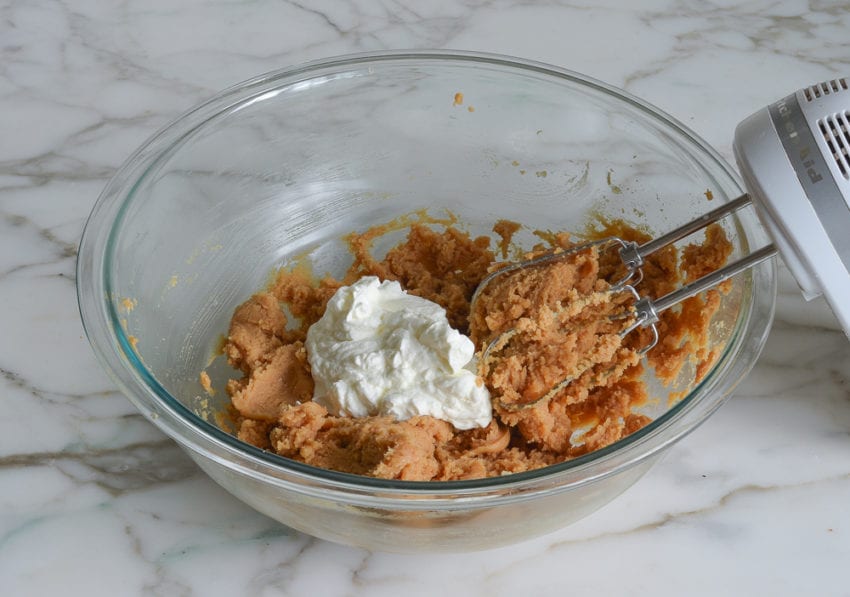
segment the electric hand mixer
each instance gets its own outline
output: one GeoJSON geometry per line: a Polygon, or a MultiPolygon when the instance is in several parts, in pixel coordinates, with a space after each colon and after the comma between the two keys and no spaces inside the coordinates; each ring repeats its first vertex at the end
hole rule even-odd
{"type": "MultiPolygon", "coordinates": [[[[833,310],[846,334],[850,337],[850,84],[847,77],[817,84],[798,91],[757,112],[739,124],[734,135],[734,152],[748,193],[660,237],[640,245],[617,238],[607,238],[509,265],[490,274],[479,285],[472,300],[473,311],[482,292],[494,279],[516,271],[557,261],[591,246],[617,250],[626,270],[625,276],[611,286],[608,292],[625,292],[635,299],[621,333],[621,337],[642,326],[651,329],[654,340],[640,351],[645,354],[658,340],[657,324],[659,313],[779,253],[795,278],[807,300],[823,295],[833,310]],[[752,203],[774,242],[665,296],[655,299],[640,296],[635,285],[645,258],[656,251],[697,231],[752,203]]],[[[490,353],[501,348],[514,333],[513,328],[494,338],[484,350],[481,361],[486,361],[490,353]]],[[[553,395],[574,379],[577,374],[559,383],[543,396],[521,406],[526,407],[553,395]]]]}

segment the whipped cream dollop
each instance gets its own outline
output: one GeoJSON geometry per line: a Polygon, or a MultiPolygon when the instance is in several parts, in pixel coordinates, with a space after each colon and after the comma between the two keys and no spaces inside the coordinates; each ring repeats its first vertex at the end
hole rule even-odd
{"type": "Polygon", "coordinates": [[[307,354],[315,384],[314,399],[332,414],[357,417],[386,414],[405,420],[418,415],[429,415],[449,422],[459,429],[482,428],[491,422],[492,412],[489,392],[470,367],[474,354],[474,346],[471,340],[450,326],[444,309],[432,301],[409,294],[395,281],[380,281],[376,276],[366,276],[349,286],[341,287],[329,301],[323,317],[309,328],[306,341],[307,354]]]}

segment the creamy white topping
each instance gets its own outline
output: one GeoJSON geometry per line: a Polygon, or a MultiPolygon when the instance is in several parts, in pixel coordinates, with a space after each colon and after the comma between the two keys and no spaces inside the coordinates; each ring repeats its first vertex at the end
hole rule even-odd
{"type": "Polygon", "coordinates": [[[483,427],[490,423],[492,414],[489,392],[469,367],[475,353],[472,341],[450,326],[443,308],[431,301],[406,293],[396,281],[380,281],[377,277],[369,276],[338,290],[330,300],[323,317],[308,329],[306,347],[315,383],[314,400],[333,414],[358,417],[388,413],[401,421],[419,415],[429,415],[449,422],[459,429],[483,427]]]}

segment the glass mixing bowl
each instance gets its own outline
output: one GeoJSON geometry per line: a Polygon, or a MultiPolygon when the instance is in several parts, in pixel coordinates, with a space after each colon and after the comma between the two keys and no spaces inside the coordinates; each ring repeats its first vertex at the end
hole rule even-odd
{"type": "MultiPolygon", "coordinates": [[[[552,66],[493,55],[440,52],[404,52],[343,57],[271,73],[230,88],[192,110],[152,137],[122,166],[98,199],[81,240],[78,265],[78,294],[84,327],[99,359],[121,389],[146,417],[180,444],[205,472],[235,496],[276,520],[314,536],[371,549],[395,551],[466,550],[494,547],[553,531],[600,508],[640,478],[665,450],[712,414],[754,364],[769,330],[775,298],[775,264],[767,262],[736,278],[712,326],[712,342],[723,349],[718,362],[700,383],[685,378],[668,388],[656,386],[655,422],[613,445],[565,463],[525,473],[459,482],[406,482],[374,479],[314,468],[243,444],[215,425],[214,413],[225,406],[226,365],[213,361],[214,398],[204,394],[197,378],[215,355],[235,306],[268,283],[270,272],[294,255],[308,253],[316,272],[340,273],[348,264],[342,235],[425,208],[438,217],[449,209],[472,234],[487,233],[497,219],[516,220],[531,229],[579,231],[597,215],[622,217],[658,234],[742,193],[732,168],[691,131],[647,103],[590,78],[552,66]],[[675,391],[685,394],[681,401],[666,400],[675,391]]],[[[753,212],[744,210],[724,223],[738,256],[767,242],[753,212]]],[[[531,243],[531,233],[516,240],[531,243]]]]}

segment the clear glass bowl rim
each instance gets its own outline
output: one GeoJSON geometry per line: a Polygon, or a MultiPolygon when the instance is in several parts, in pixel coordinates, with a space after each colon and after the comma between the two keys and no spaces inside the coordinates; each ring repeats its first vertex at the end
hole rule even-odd
{"type": "MultiPolygon", "coordinates": [[[[137,357],[109,298],[108,251],[126,202],[131,201],[138,181],[175,143],[219,113],[273,88],[287,85],[324,70],[359,67],[378,62],[411,63],[434,62],[487,64],[513,71],[534,72],[596,90],[626,104],[666,126],[701,151],[741,189],[742,185],[736,173],[713,148],[675,118],[629,93],[588,76],[545,63],[491,53],[445,50],[367,52],[327,58],[269,72],[230,87],[192,108],[156,132],[129,157],[108,182],[92,209],[81,238],[77,263],[77,296],[84,329],[99,362],[126,397],[152,422],[181,445],[229,468],[275,485],[326,499],[334,492],[348,500],[358,495],[370,504],[370,496],[380,493],[382,505],[395,496],[406,509],[414,499],[420,509],[472,500],[484,500],[489,504],[523,495],[562,491],[589,483],[635,465],[665,449],[696,428],[719,407],[752,366],[756,358],[732,380],[720,375],[730,360],[745,351],[761,352],[772,319],[776,286],[776,266],[773,259],[757,266],[772,288],[771,296],[762,298],[763,329],[742,331],[740,322],[752,319],[755,299],[749,294],[731,341],[709,374],[687,396],[649,425],[611,445],[578,458],[536,470],[497,477],[459,481],[405,481],[378,479],[313,467],[252,447],[195,415],[161,386],[137,357]]],[[[747,231],[758,236],[759,230],[747,231]]]]}

